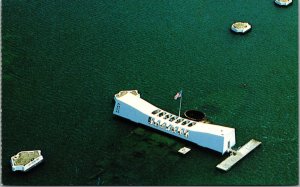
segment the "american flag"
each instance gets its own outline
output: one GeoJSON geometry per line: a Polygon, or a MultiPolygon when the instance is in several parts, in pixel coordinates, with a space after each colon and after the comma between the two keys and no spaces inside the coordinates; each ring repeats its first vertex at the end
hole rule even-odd
{"type": "Polygon", "coordinates": [[[176,95],[174,97],[175,101],[176,100],[181,97],[182,97],[182,89],[180,92],[176,93],[176,95]]]}

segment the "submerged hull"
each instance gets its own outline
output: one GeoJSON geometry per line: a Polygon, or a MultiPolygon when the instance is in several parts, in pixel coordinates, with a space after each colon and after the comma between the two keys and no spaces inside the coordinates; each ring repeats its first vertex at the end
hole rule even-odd
{"type": "Polygon", "coordinates": [[[235,129],[218,125],[211,124],[189,120],[172,114],[161,109],[140,98],[140,95],[137,90],[132,90],[128,91],[121,91],[117,94],[115,94],[115,104],[113,114],[130,120],[139,124],[147,126],[161,131],[172,135],[185,140],[192,142],[200,146],[208,148],[223,154],[229,151],[236,144],[235,137],[235,129]]]}

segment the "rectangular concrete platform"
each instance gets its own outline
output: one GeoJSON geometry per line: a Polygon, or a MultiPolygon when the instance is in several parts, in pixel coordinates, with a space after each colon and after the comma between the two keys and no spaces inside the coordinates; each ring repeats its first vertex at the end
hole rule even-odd
{"type": "Polygon", "coordinates": [[[262,143],[256,140],[252,139],[248,142],[248,143],[241,147],[239,150],[235,151],[232,152],[231,155],[222,162],[216,166],[218,168],[222,170],[227,171],[240,160],[253,150],[262,143]]]}
{"type": "Polygon", "coordinates": [[[179,153],[184,154],[188,153],[191,149],[186,147],[182,147],[182,148],[178,150],[179,153]]]}

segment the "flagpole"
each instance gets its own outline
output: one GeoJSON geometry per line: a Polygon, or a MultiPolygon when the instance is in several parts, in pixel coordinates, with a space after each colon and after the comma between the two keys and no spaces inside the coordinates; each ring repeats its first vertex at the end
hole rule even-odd
{"type": "Polygon", "coordinates": [[[180,118],[181,107],[183,94],[181,89],[181,91],[180,104],[179,111],[179,115],[178,115],[180,118]]]}

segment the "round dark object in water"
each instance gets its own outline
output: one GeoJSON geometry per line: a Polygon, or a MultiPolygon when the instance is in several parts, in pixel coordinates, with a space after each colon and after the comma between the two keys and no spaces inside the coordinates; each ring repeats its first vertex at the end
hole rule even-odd
{"type": "Polygon", "coordinates": [[[205,117],[205,113],[201,112],[202,111],[192,110],[187,110],[186,112],[185,110],[184,116],[189,119],[195,121],[200,121],[204,119],[205,117]]]}

